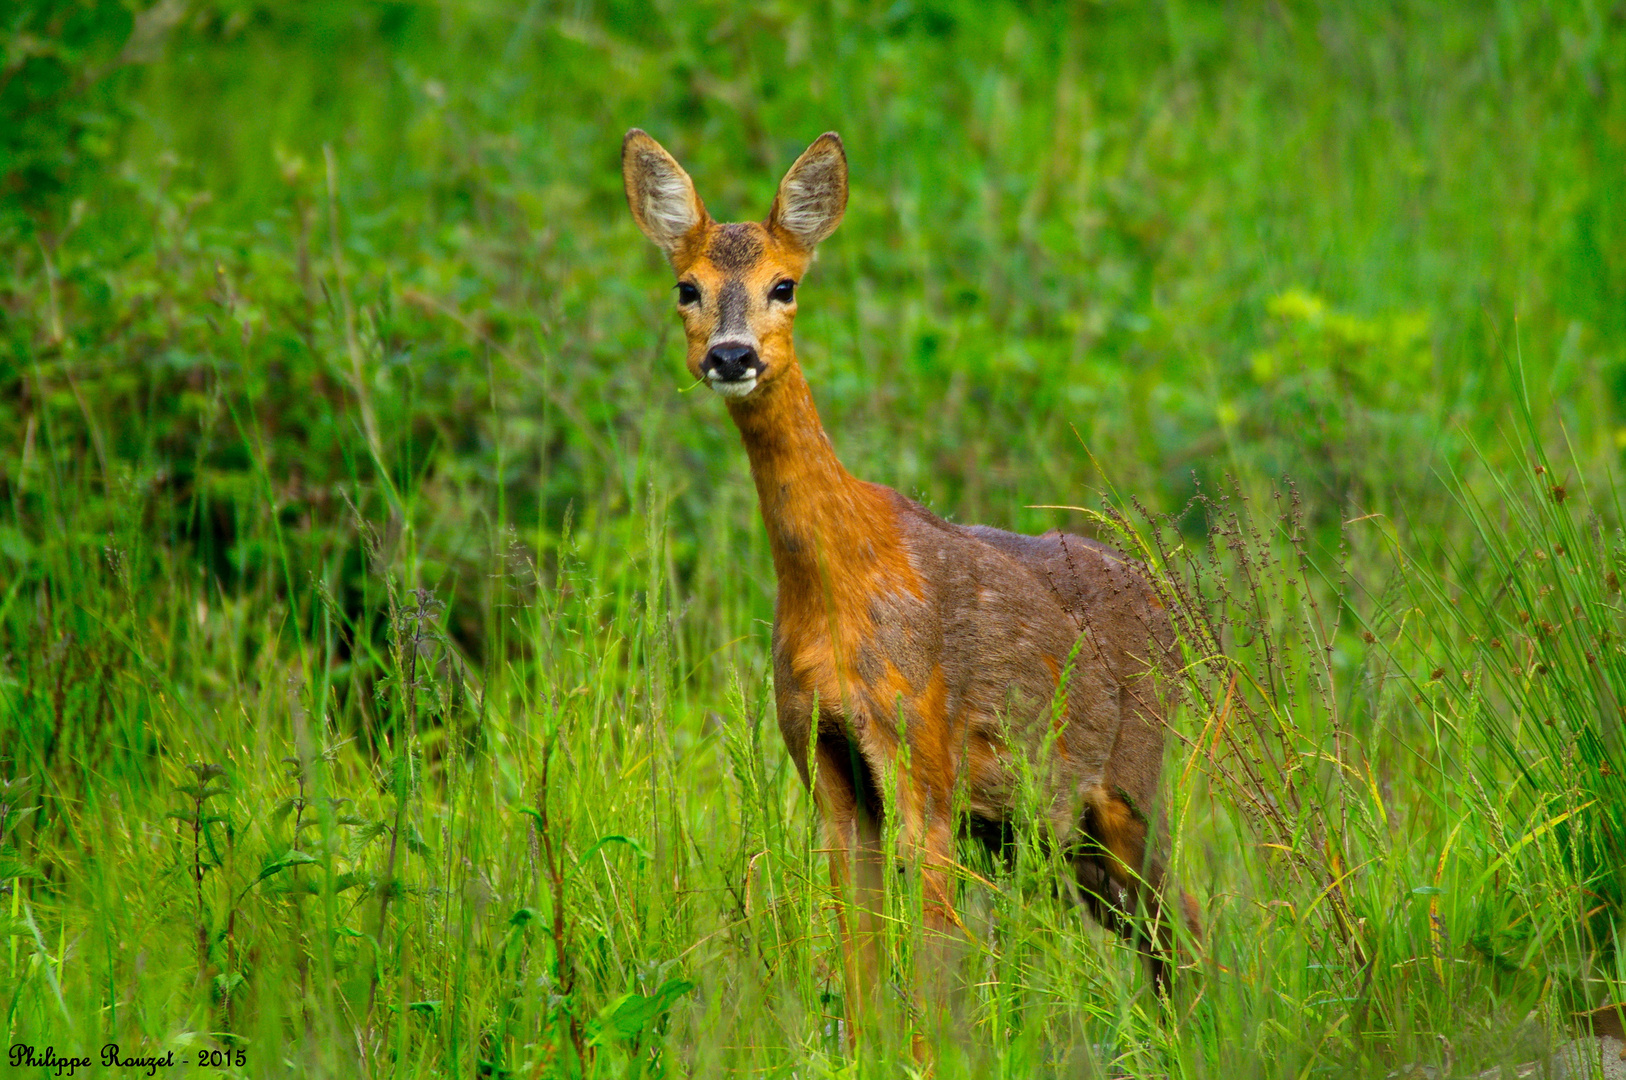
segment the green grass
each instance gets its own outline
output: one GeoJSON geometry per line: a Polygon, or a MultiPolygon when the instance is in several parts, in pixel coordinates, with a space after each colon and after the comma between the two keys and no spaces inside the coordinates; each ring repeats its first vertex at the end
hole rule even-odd
{"type": "MultiPolygon", "coordinates": [[[[117,4],[30,3],[0,23],[6,158],[0,170],[0,987],[9,1041],[75,1054],[228,1051],[239,1075],[896,1075],[914,1029],[930,1032],[941,1076],[1375,1076],[1423,1062],[1456,1076],[1540,1056],[1581,1010],[1624,1000],[1623,516],[1610,479],[1626,439],[1626,9],[1601,3],[1473,5],[760,5],[194,4],[144,63],[110,71],[131,25],[117,4]],[[1189,688],[1167,759],[1176,874],[1202,903],[1207,931],[1166,1006],[1152,997],[1137,959],[1058,893],[1056,856],[1024,828],[1007,864],[965,847],[959,904],[967,929],[948,1016],[919,1014],[898,990],[856,1058],[843,1045],[841,960],[814,814],[775,732],[768,658],[773,578],[743,454],[720,406],[684,389],[669,274],[627,217],[616,162],[622,131],[639,125],[676,152],[719,217],[763,215],[779,173],[819,131],[841,130],[852,162],[852,206],[803,290],[799,352],[845,464],[964,522],[1090,530],[1151,558],[1185,601],[1189,688]]],[[[902,983],[920,931],[909,876],[888,896],[888,965],[902,983]]]]}

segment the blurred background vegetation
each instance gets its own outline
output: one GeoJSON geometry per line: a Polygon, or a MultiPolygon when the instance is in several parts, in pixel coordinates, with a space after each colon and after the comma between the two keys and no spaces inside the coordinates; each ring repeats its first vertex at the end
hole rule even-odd
{"type": "MultiPolygon", "coordinates": [[[[1101,505],[1103,491],[1167,513],[1236,482],[1257,498],[1290,476],[1312,550],[1356,583],[1336,604],[1405,627],[1404,609],[1356,602],[1390,594],[1393,547],[1454,577],[1428,596],[1448,611],[1467,587],[1494,593],[1498,533],[1541,530],[1561,490],[1605,483],[1626,449],[1626,2],[1292,3],[761,0],[748,6],[587,0],[439,4],[297,0],[18,0],[0,13],[0,676],[10,714],[0,759],[38,812],[7,834],[13,877],[59,881],[87,852],[72,836],[86,805],[191,790],[199,830],[210,777],[184,766],[235,760],[264,724],[294,741],[308,711],[366,768],[419,759],[415,685],[400,665],[420,649],[429,589],[445,686],[543,685],[597,656],[596,724],[656,722],[717,786],[733,782],[715,737],[735,677],[749,699],[764,678],[773,581],[743,454],[719,404],[686,389],[667,269],[627,216],[617,160],[622,132],[643,126],[685,163],[715,217],[761,218],[783,170],[820,131],[839,130],[852,163],[852,202],[803,290],[799,351],[836,449],[855,474],[897,487],[951,518],[1031,531],[1082,522],[1045,504],[1101,505]],[[570,665],[515,627],[515,613],[553,590],[578,605],[570,665]],[[1556,462],[1531,489],[1545,509],[1509,524],[1503,476],[1527,476],[1546,450],[1556,462]]],[[[1332,661],[1358,732],[1387,729],[1356,621],[1345,622],[1332,661]]],[[[207,919],[200,887],[197,920],[217,1003],[233,994],[224,913],[207,919]]],[[[531,798],[524,754],[510,746],[491,799],[531,798]]],[[[1212,522],[1198,512],[1179,521],[1196,545],[1212,522]]],[[[178,859],[201,881],[198,831],[178,859]]],[[[380,788],[398,810],[410,784],[380,788]]],[[[1620,524],[1604,499],[1596,528],[1620,524]]]]}
{"type": "MultiPolygon", "coordinates": [[[[851,467],[966,519],[1045,525],[1022,505],[1082,496],[1106,480],[1168,508],[1228,470],[1293,475],[1326,514],[1422,514],[1441,497],[1434,471],[1463,466],[1466,432],[1493,443],[1521,365],[1544,429],[1595,462],[1615,461],[1626,438],[1626,149],[1619,4],[938,4],[697,6],[500,4],[164,3],[139,12],[107,2],[24,4],[7,17],[3,421],[12,447],[46,423],[160,501],[189,503],[199,557],[227,577],[254,563],[232,529],[253,486],[234,431],[207,423],[210,401],[252,402],[271,455],[287,464],[286,511],[331,518],[334,484],[417,477],[438,490],[432,527],[454,532],[465,515],[500,498],[515,522],[557,522],[567,504],[608,516],[628,492],[607,451],[641,443],[678,489],[679,539],[744,472],[723,416],[683,397],[664,268],[626,220],[615,159],[618,133],[637,124],[667,141],[719,216],[760,217],[784,166],[820,130],[840,129],[853,158],[853,206],[812,277],[800,340],[826,419],[851,467]],[[364,410],[374,413],[377,459],[357,462],[350,436],[364,410]]],[[[7,460],[7,492],[28,491],[24,463],[7,460]]]]}

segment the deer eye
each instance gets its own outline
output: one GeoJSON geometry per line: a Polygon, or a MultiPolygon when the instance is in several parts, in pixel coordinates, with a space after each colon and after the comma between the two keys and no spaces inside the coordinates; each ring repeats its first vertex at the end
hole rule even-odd
{"type": "Polygon", "coordinates": [[[785,303],[791,303],[794,299],[795,282],[789,279],[783,279],[774,285],[769,295],[770,299],[785,303]]]}
{"type": "Polygon", "coordinates": [[[700,300],[700,291],[696,285],[686,281],[677,283],[678,304],[684,306],[696,303],[700,300]]]}

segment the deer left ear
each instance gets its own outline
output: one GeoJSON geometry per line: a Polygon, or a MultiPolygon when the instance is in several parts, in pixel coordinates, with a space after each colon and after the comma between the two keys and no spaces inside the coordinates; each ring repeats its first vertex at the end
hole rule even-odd
{"type": "Polygon", "coordinates": [[[641,129],[631,129],[624,139],[622,156],[624,180],[630,210],[639,227],[671,260],[675,260],[686,243],[709,219],[689,176],[669,153],[641,129]]]}
{"type": "Polygon", "coordinates": [[[828,132],[818,138],[795,162],[782,180],[766,225],[769,229],[790,239],[804,250],[809,252],[836,229],[842,219],[848,198],[847,165],[842,141],[835,132],[828,132]]]}

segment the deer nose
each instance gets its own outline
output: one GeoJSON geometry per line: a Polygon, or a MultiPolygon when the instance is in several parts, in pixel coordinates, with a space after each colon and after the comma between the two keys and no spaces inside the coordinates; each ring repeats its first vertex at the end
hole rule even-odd
{"type": "Polygon", "coordinates": [[[716,382],[735,382],[758,374],[762,366],[755,348],[749,345],[734,343],[722,343],[710,349],[701,365],[701,374],[709,380],[716,382]]]}

